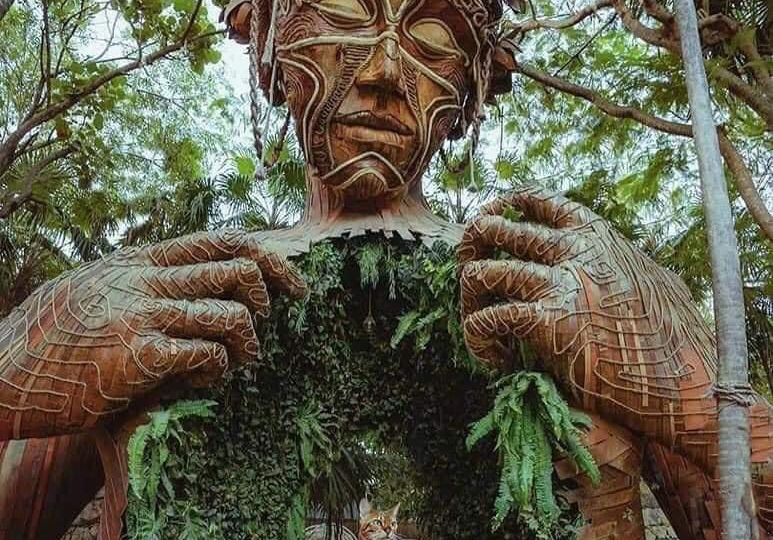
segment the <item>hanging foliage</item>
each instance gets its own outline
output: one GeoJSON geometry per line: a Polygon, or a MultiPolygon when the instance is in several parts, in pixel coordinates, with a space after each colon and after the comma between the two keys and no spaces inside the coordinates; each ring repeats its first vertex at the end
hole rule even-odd
{"type": "MultiPolygon", "coordinates": [[[[464,441],[471,423],[487,414],[495,402],[496,392],[489,375],[473,365],[464,347],[459,322],[457,274],[454,251],[446,246],[426,247],[379,237],[320,244],[295,261],[310,285],[310,295],[299,303],[277,298],[270,319],[261,330],[263,354],[261,361],[233,372],[219,388],[194,392],[191,398],[216,400],[213,417],[197,419],[187,435],[172,451],[174,467],[168,473],[178,504],[195,509],[214,533],[233,540],[296,538],[311,510],[325,505],[341,517],[342,508],[368,492],[380,504],[404,503],[404,516],[417,520],[427,539],[484,540],[527,538],[514,514],[505,519],[497,531],[490,531],[501,472],[493,442],[483,441],[470,451],[464,441]]],[[[576,511],[561,501],[564,519],[555,527],[554,538],[573,538],[576,511]]],[[[180,538],[179,520],[168,520],[158,538],[180,538]]],[[[568,430],[562,425],[547,430],[568,430]]]]}
{"type": "Polygon", "coordinates": [[[579,470],[586,474],[597,484],[600,480],[600,472],[582,439],[582,429],[592,427],[588,417],[569,408],[551,378],[545,374],[533,372],[521,372],[505,377],[495,384],[499,390],[493,409],[473,425],[466,442],[470,449],[490,434],[496,433],[496,446],[501,462],[501,473],[492,526],[494,530],[500,528],[511,511],[517,512],[521,521],[539,538],[551,538],[561,513],[553,488],[553,453],[556,449],[571,458],[579,470]]]}

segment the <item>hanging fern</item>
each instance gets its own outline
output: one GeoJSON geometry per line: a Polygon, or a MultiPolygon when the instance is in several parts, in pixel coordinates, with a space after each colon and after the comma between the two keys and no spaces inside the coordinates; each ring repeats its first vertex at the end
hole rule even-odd
{"type": "Polygon", "coordinates": [[[552,479],[554,450],[571,458],[580,470],[586,474],[596,483],[600,480],[600,473],[582,438],[582,429],[590,427],[590,418],[569,409],[549,375],[533,372],[520,372],[503,378],[495,384],[499,390],[492,410],[473,425],[467,439],[468,450],[490,434],[496,433],[496,447],[500,456],[501,472],[498,493],[494,504],[495,512],[491,529],[497,530],[511,512],[517,513],[520,520],[539,538],[551,538],[551,532],[561,514],[553,489],[552,479]]]}

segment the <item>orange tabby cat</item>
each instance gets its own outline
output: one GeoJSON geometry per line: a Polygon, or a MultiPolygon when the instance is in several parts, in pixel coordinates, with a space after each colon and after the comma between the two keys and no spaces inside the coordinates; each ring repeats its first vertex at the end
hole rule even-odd
{"type": "Polygon", "coordinates": [[[399,508],[399,502],[395,507],[390,510],[384,511],[374,510],[367,499],[363,499],[359,504],[360,518],[360,526],[358,536],[358,540],[394,540],[398,539],[397,532],[398,524],[397,519],[397,515],[399,508]]]}

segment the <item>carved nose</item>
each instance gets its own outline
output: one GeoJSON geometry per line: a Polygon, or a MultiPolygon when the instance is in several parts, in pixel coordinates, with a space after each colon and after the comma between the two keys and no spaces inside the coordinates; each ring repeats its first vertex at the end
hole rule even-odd
{"type": "Polygon", "coordinates": [[[356,79],[356,83],[359,87],[380,92],[389,92],[403,95],[402,74],[402,62],[398,44],[393,38],[386,38],[377,45],[372,57],[356,79]]]}

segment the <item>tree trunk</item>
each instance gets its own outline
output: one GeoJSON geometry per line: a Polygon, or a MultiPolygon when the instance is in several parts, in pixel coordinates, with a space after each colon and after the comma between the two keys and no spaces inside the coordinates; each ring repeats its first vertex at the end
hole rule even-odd
{"type": "Polygon", "coordinates": [[[14,2],[14,0],[0,0],[0,21],[3,19],[6,14],[10,9],[14,2]]]}
{"type": "Polygon", "coordinates": [[[745,400],[749,392],[747,350],[743,291],[737,245],[715,124],[712,117],[712,111],[697,24],[697,17],[693,0],[676,0],[676,10],[693,125],[693,131],[699,165],[712,271],[714,309],[717,335],[719,370],[716,388],[719,401],[719,470],[723,529],[723,539],[728,540],[749,540],[752,536],[752,512],[748,410],[745,400]]]}

